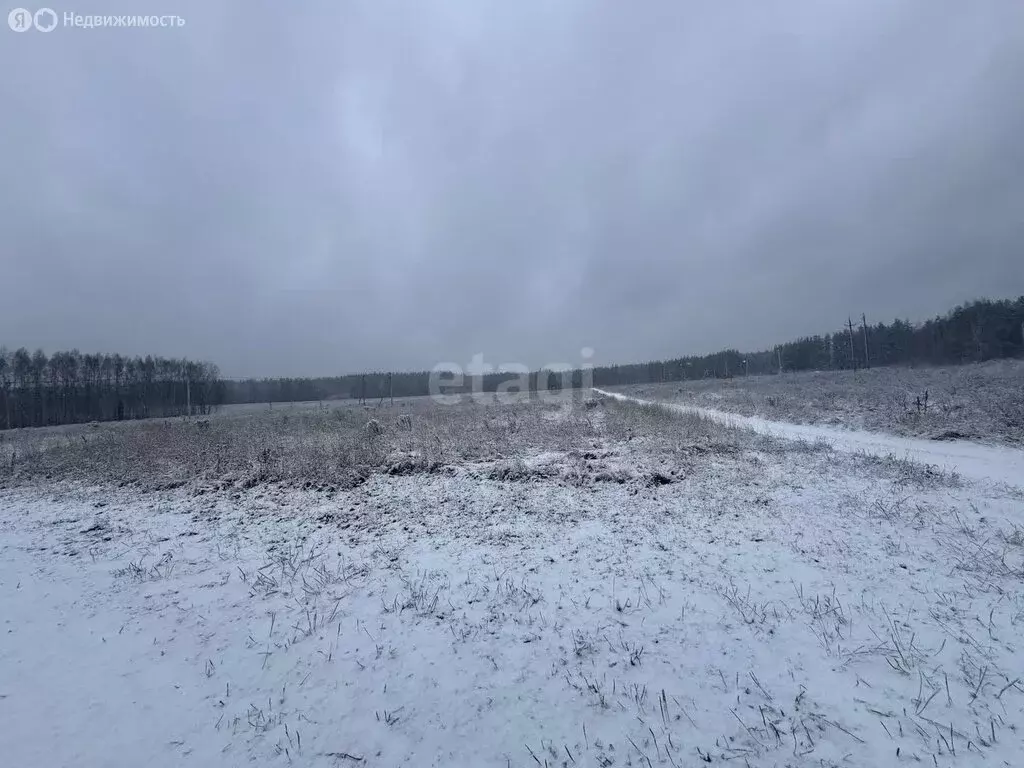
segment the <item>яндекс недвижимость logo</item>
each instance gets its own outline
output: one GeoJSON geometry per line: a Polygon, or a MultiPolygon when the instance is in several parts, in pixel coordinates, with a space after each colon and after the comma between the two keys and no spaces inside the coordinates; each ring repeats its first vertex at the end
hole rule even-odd
{"type": "Polygon", "coordinates": [[[41,8],[34,12],[28,10],[24,8],[15,8],[8,13],[8,25],[14,32],[24,32],[34,28],[43,32],[52,31],[57,25],[57,13],[49,8],[41,8]]]}

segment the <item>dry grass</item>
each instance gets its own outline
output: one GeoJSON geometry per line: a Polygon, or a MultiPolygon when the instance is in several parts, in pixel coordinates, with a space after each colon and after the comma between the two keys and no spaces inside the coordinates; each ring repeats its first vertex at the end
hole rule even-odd
{"type": "MultiPolygon", "coordinates": [[[[204,493],[275,483],[331,492],[359,486],[377,472],[394,476],[444,472],[481,463],[482,476],[497,481],[529,481],[552,478],[580,486],[598,482],[624,483],[639,477],[651,486],[673,481],[656,468],[660,461],[685,467],[717,457],[731,460],[760,455],[814,454],[827,459],[834,452],[827,443],[786,440],[757,433],[688,412],[609,398],[585,399],[574,397],[558,402],[521,399],[503,403],[491,398],[469,398],[457,405],[441,405],[425,399],[398,407],[274,409],[214,418],[207,421],[167,420],[88,426],[59,432],[22,430],[0,456],[0,483],[73,480],[164,490],[192,485],[204,493]],[[549,464],[535,460],[545,453],[554,456],[549,464]]],[[[862,456],[857,463],[869,471],[923,486],[949,480],[938,470],[901,459],[862,456]]]]}
{"type": "Polygon", "coordinates": [[[891,367],[855,371],[827,371],[680,382],[623,388],[630,394],[780,421],[839,425],[935,439],[979,439],[1019,445],[1024,443],[1024,361],[1007,360],[964,366],[907,368],[891,367]]]}
{"type": "Polygon", "coordinates": [[[565,403],[531,401],[505,402],[471,400],[452,406],[420,401],[410,407],[271,410],[199,423],[183,420],[152,421],[87,428],[55,434],[22,432],[16,442],[8,441],[0,465],[0,476],[14,481],[32,479],[84,479],[167,489],[199,480],[246,487],[265,482],[288,482],[313,487],[353,487],[376,471],[398,474],[435,471],[454,464],[488,460],[508,460],[545,451],[571,451],[597,436],[592,411],[570,400],[565,403]]]}
{"type": "MultiPolygon", "coordinates": [[[[235,525],[242,517],[189,516],[194,500],[187,497],[170,521],[140,514],[137,493],[117,511],[77,510],[79,535],[93,514],[108,519],[100,529],[135,537],[152,524],[154,537],[129,551],[112,542],[110,566],[124,597],[158,580],[183,643],[190,627],[202,641],[190,658],[198,680],[220,699],[210,721],[226,743],[268,760],[318,757],[359,765],[386,750],[389,763],[429,762],[435,753],[405,738],[438,732],[433,714],[463,703],[465,720],[483,733],[513,710],[490,716],[492,702],[515,691],[514,707],[530,700],[542,717],[504,741],[495,728],[493,763],[509,765],[850,765],[997,761],[1017,742],[1021,687],[1015,638],[1023,617],[1024,533],[998,517],[928,468],[898,459],[843,455],[822,444],[780,441],[680,411],[602,398],[561,403],[472,401],[456,406],[279,410],[211,419],[207,428],[180,421],[139,423],[22,440],[6,472],[11,479],[68,478],[154,485],[193,482],[207,488],[273,482],[338,487],[381,473],[365,513],[324,498],[261,516],[260,525],[235,525]],[[574,488],[605,475],[671,486],[574,488]],[[238,548],[239,528],[269,545],[256,553],[238,548]],[[304,514],[322,523],[325,508],[343,527],[295,524],[304,514]],[[374,532],[355,544],[350,537],[350,517],[374,532]],[[460,465],[457,477],[403,477],[460,465]],[[211,539],[195,538],[159,526],[193,527],[211,539]],[[233,545],[211,550],[218,529],[233,545]],[[846,470],[863,467],[870,481],[846,470]]],[[[154,622],[159,614],[148,604],[133,620],[154,622]]]]}
{"type": "Polygon", "coordinates": [[[663,407],[656,404],[641,403],[625,400],[607,398],[601,400],[606,416],[604,422],[606,433],[613,439],[631,442],[637,440],[665,449],[693,453],[737,454],[742,451],[760,451],[778,454],[830,452],[828,443],[781,439],[735,426],[691,412],[663,407]]]}

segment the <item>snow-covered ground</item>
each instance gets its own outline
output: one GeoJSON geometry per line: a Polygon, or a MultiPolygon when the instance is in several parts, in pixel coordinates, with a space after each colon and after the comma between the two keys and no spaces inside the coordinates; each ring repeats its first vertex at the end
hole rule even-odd
{"type": "Polygon", "coordinates": [[[718,410],[676,403],[648,400],[616,392],[594,389],[600,395],[641,404],[654,405],[685,413],[691,413],[735,427],[748,429],[761,434],[792,440],[821,441],[838,450],[864,453],[877,456],[895,455],[912,461],[935,466],[947,472],[954,473],[970,479],[1015,485],[1024,482],[1024,450],[1000,446],[993,446],[962,440],[937,441],[903,437],[880,433],[775,421],[753,416],[744,416],[718,410]]]}
{"type": "Polygon", "coordinates": [[[1024,622],[1024,477],[1008,483],[946,472],[892,457],[843,452],[822,444],[761,438],[683,413],[606,400],[595,408],[573,403],[540,419],[554,430],[569,419],[586,418],[594,429],[574,452],[530,441],[514,457],[453,459],[440,466],[374,472],[363,484],[321,493],[277,482],[213,484],[205,477],[173,489],[147,490],[76,478],[10,479],[0,490],[0,718],[0,752],[6,765],[59,766],[188,765],[749,766],[1016,765],[1024,764],[1024,648],[1019,638],[1024,622]]]}
{"type": "Polygon", "coordinates": [[[936,367],[880,367],[857,370],[812,371],[721,379],[711,378],[622,387],[623,394],[779,421],[840,427],[939,440],[960,437],[980,442],[1024,446],[1024,360],[1005,359],[978,364],[936,367]]]}

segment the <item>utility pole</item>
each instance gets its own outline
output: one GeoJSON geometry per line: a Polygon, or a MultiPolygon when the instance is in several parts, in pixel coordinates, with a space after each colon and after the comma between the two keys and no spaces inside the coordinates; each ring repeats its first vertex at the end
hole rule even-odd
{"type": "Polygon", "coordinates": [[[778,366],[778,374],[782,375],[781,374],[783,369],[782,364],[781,351],[781,347],[776,347],[778,366]]]}
{"type": "Polygon", "coordinates": [[[862,313],[862,325],[864,337],[865,364],[865,368],[870,368],[869,359],[868,332],[866,322],[866,315],[862,313]]]}
{"type": "Polygon", "coordinates": [[[366,378],[364,373],[361,377],[361,391],[360,404],[365,404],[366,390],[366,378]]]}
{"type": "Polygon", "coordinates": [[[852,323],[852,319],[848,316],[848,323],[850,346],[850,354],[851,364],[854,370],[856,370],[856,363],[854,347],[854,340],[852,323]]]}

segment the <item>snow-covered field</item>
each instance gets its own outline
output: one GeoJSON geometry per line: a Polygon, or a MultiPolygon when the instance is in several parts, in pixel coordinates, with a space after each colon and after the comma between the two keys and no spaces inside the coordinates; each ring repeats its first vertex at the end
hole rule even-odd
{"type": "Polygon", "coordinates": [[[960,478],[1014,486],[1024,477],[1024,451],[1007,449],[1002,446],[981,444],[960,439],[938,441],[816,425],[796,424],[769,420],[755,416],[742,416],[728,412],[660,400],[647,400],[617,392],[594,389],[597,394],[623,401],[646,405],[654,405],[677,412],[694,414],[736,428],[747,429],[760,434],[786,439],[825,444],[836,450],[878,456],[898,456],[911,461],[932,466],[960,478]]]}
{"type": "Polygon", "coordinates": [[[20,441],[0,469],[0,717],[0,752],[6,765],[70,766],[177,765],[753,766],[1016,765],[1024,764],[1024,478],[988,478],[883,455],[757,433],[672,409],[602,398],[589,402],[492,404],[242,415],[195,423],[137,424],[20,441]]]}
{"type": "Polygon", "coordinates": [[[825,371],[701,380],[623,387],[618,390],[629,395],[780,421],[837,426],[933,439],[965,439],[1024,447],[1024,360],[1000,360],[987,363],[944,367],[885,367],[854,371],[825,371]]]}

